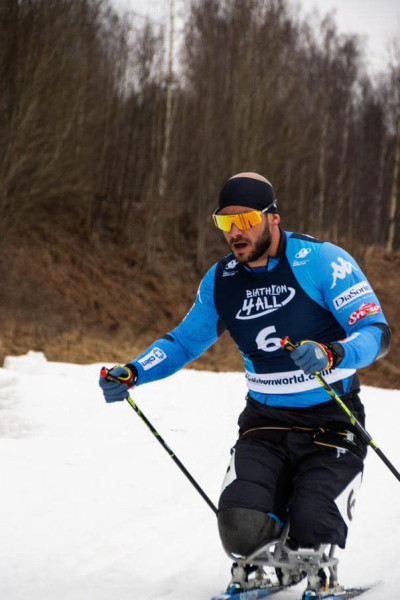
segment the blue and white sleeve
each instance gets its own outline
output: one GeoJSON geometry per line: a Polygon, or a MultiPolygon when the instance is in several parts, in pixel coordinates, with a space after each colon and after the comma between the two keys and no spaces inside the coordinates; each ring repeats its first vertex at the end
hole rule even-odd
{"type": "Polygon", "coordinates": [[[214,298],[215,273],[216,264],[205,275],[199,286],[195,302],[181,323],[172,331],[150,345],[144,353],[129,363],[135,366],[138,371],[138,385],[161,379],[170,376],[203,354],[218,338],[221,332],[218,315],[215,307],[214,298]]]}
{"type": "Polygon", "coordinates": [[[338,321],[346,333],[344,339],[331,341],[338,341],[346,352],[340,364],[340,368],[365,368],[387,352],[390,341],[390,330],[378,299],[371,285],[360,267],[351,255],[342,249],[330,243],[322,243],[318,270],[322,281],[322,291],[327,307],[338,321]]]}

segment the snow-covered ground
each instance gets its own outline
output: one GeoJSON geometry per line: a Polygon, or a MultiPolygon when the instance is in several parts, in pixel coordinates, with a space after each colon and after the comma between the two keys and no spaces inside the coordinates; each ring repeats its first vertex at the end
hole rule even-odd
{"type": "MultiPolygon", "coordinates": [[[[206,600],[224,588],[229,578],[230,562],[220,546],[214,513],[192,487],[127,403],[106,405],[97,384],[100,364],[86,366],[48,362],[42,354],[31,352],[24,356],[7,358],[0,373],[0,600],[206,600]]],[[[229,458],[229,450],[236,438],[236,419],[244,403],[245,389],[242,374],[221,374],[185,370],[166,380],[141,387],[134,391],[134,399],[212,500],[217,503],[220,487],[229,458]]],[[[339,553],[341,582],[347,585],[381,581],[380,585],[364,597],[373,600],[397,600],[400,595],[399,483],[374,452],[370,450],[346,551],[339,553]]],[[[399,424],[400,420],[400,391],[364,388],[363,397],[368,417],[367,428],[392,462],[400,468],[399,424]]],[[[282,600],[296,600],[301,594],[302,585],[281,595],[282,600]]]]}

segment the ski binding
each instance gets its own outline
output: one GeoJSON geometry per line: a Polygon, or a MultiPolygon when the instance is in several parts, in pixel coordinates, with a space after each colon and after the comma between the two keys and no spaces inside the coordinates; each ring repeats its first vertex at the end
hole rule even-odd
{"type": "Polygon", "coordinates": [[[264,545],[251,554],[245,557],[240,557],[227,553],[234,561],[231,572],[232,576],[226,592],[214,597],[210,600],[255,600],[274,595],[291,587],[306,579],[307,586],[300,600],[350,600],[359,596],[370,590],[372,586],[363,586],[347,589],[339,585],[337,572],[338,560],[334,555],[336,546],[327,544],[322,544],[315,548],[293,546],[288,539],[289,527],[289,522],[287,522],[279,538],[264,545]]]}

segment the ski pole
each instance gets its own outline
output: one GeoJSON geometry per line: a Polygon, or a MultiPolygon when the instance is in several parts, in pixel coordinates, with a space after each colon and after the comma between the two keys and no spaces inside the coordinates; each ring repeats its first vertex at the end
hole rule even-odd
{"type": "MultiPolygon", "coordinates": [[[[354,426],[363,442],[370,446],[377,454],[393,474],[400,482],[400,473],[381,450],[377,444],[363,426],[356,418],[348,407],[339,396],[327,382],[321,374],[320,372],[316,372],[314,375],[317,380],[327,392],[338,404],[348,417],[352,425],[354,426]]],[[[281,342],[282,347],[287,351],[291,352],[297,348],[299,344],[297,344],[287,336],[281,342]]]]}
{"type": "Polygon", "coordinates": [[[127,400],[129,404],[138,415],[164,449],[198,492],[216,515],[217,513],[217,508],[213,503],[190,473],[171,449],[144,414],[142,412],[129,394],[127,400]]]}

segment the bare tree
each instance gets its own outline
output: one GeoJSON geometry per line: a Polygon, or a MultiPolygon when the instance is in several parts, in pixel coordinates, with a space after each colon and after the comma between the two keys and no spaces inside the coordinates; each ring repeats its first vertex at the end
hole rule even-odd
{"type": "Polygon", "coordinates": [[[315,235],[326,234],[337,242],[344,234],[372,244],[384,243],[388,249],[397,248],[400,242],[397,236],[400,154],[398,70],[392,65],[385,78],[372,82],[362,70],[362,54],[356,38],[339,35],[332,16],[312,24],[298,18],[287,0],[190,0],[181,49],[181,69],[176,66],[175,1],[170,0],[169,39],[163,27],[134,15],[132,22],[118,17],[106,0],[3,0],[0,6],[0,231],[2,242],[21,218],[74,218],[85,233],[123,240],[145,263],[155,260],[167,243],[172,255],[182,253],[200,269],[208,264],[214,251],[220,251],[210,218],[220,186],[232,173],[243,170],[261,171],[274,182],[282,211],[290,228],[300,227],[315,235]],[[154,206],[163,209],[162,219],[154,206]]]}
{"type": "Polygon", "coordinates": [[[395,128],[394,143],[394,152],[392,178],[390,194],[389,215],[389,222],[386,249],[392,251],[395,245],[395,237],[398,213],[399,193],[400,156],[400,66],[392,69],[392,87],[394,102],[394,124],[395,128]]]}
{"type": "Polygon", "coordinates": [[[0,228],[3,240],[22,216],[26,219],[31,218],[42,207],[49,211],[54,204],[57,208],[54,212],[60,214],[60,206],[65,207],[79,199],[77,206],[85,212],[91,198],[99,193],[96,170],[99,158],[99,148],[104,149],[104,137],[109,119],[109,109],[106,102],[99,103],[99,98],[107,98],[114,87],[112,72],[115,63],[110,46],[105,43],[107,25],[117,28],[118,22],[114,14],[105,12],[102,0],[78,0],[72,4],[66,0],[51,1],[41,0],[20,0],[12,22],[8,19],[9,33],[18,49],[13,70],[13,78],[7,92],[13,94],[12,112],[4,123],[0,161],[0,228]]]}

